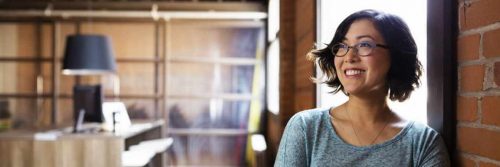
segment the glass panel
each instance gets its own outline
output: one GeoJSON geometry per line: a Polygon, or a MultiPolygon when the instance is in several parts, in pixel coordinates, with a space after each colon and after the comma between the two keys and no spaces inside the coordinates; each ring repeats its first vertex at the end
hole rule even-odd
{"type": "Polygon", "coordinates": [[[172,135],[174,142],[171,148],[168,152],[171,165],[183,165],[206,166],[244,166],[245,162],[245,148],[247,140],[247,135],[231,136],[200,136],[194,135],[188,136],[172,135]]]}
{"type": "Polygon", "coordinates": [[[110,38],[116,58],[154,58],[155,38],[155,28],[154,23],[142,23],[134,22],[136,23],[102,22],[93,22],[91,23],[82,23],[82,32],[92,34],[100,34],[108,36],[110,38]]]}
{"type": "Polygon", "coordinates": [[[220,27],[200,26],[188,26],[180,24],[180,25],[172,25],[172,34],[170,39],[175,40],[175,42],[171,43],[172,47],[172,57],[177,57],[181,58],[186,57],[203,57],[207,58],[216,57],[238,57],[255,58],[257,43],[261,29],[257,28],[220,27]]]}
{"type": "MultiPolygon", "coordinates": [[[[120,99],[120,101],[124,102],[125,105],[127,109],[128,114],[131,119],[151,119],[155,117],[154,99],[120,99]]],[[[162,101],[158,102],[161,103],[162,101]]]]}
{"type": "Polygon", "coordinates": [[[120,87],[120,94],[133,95],[154,95],[154,85],[155,81],[154,76],[154,63],[118,63],[118,72],[120,87]]]}
{"type": "Polygon", "coordinates": [[[168,101],[169,111],[169,128],[195,128],[240,129],[247,129],[248,116],[250,105],[250,101],[228,101],[217,99],[201,99],[197,100],[191,99],[172,99],[168,101]]]}
{"type": "MultiPolygon", "coordinates": [[[[64,22],[62,23],[58,23],[59,27],[59,31],[57,35],[59,38],[57,45],[58,45],[57,49],[57,57],[61,59],[61,63],[64,55],[64,52],[66,44],[66,39],[68,35],[72,35],[77,33],[76,32],[77,27],[75,23],[71,22],[64,22]]],[[[52,55],[50,53],[50,46],[53,44],[49,43],[48,44],[50,45],[46,46],[46,48],[48,57],[52,57],[52,55]]],[[[44,32],[44,34],[50,34],[51,31],[53,31],[49,29],[48,32],[44,32]]],[[[45,52],[44,55],[46,55],[45,52]]]]}
{"type": "Polygon", "coordinates": [[[222,76],[221,81],[220,89],[222,89],[222,92],[227,93],[250,94],[251,94],[254,74],[254,68],[253,64],[248,66],[222,66],[221,75],[222,76]]]}
{"type": "Polygon", "coordinates": [[[168,94],[175,95],[183,94],[184,95],[200,94],[213,93],[215,89],[214,86],[217,79],[215,78],[214,69],[213,65],[209,64],[180,63],[172,63],[167,70],[169,74],[167,75],[168,89],[168,94]]]}
{"type": "Polygon", "coordinates": [[[74,120],[74,113],[75,113],[73,105],[73,101],[72,97],[68,98],[59,98],[57,102],[58,110],[58,125],[71,126],[73,126],[74,120]]]}
{"type": "Polygon", "coordinates": [[[35,57],[36,53],[36,47],[38,42],[37,37],[37,25],[32,23],[0,23],[0,53],[1,57],[35,57]]]}
{"type": "MultiPolygon", "coordinates": [[[[9,98],[4,100],[8,101],[7,102],[7,108],[10,114],[11,126],[12,129],[19,129],[32,128],[37,124],[36,117],[37,115],[37,102],[35,98],[9,98]]],[[[47,110],[51,106],[43,106],[43,104],[48,104],[42,101],[40,105],[44,110],[42,110],[38,111],[39,112],[39,116],[42,117],[42,111],[44,111],[43,114],[50,114],[50,110],[47,110]]]]}
{"type": "Polygon", "coordinates": [[[25,93],[34,94],[36,86],[35,77],[35,64],[27,62],[18,63],[6,62],[0,62],[0,84],[0,93],[25,93]]]}
{"type": "MultiPolygon", "coordinates": [[[[71,75],[64,75],[59,71],[58,70],[59,80],[59,88],[60,94],[71,95],[72,95],[73,91],[73,87],[76,83],[76,80],[77,76],[71,75]]],[[[82,78],[81,76],[80,78],[82,78]]]]}

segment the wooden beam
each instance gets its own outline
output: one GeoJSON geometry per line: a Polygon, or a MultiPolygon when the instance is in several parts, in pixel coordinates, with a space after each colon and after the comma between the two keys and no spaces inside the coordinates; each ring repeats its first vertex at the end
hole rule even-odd
{"type": "MultiPolygon", "coordinates": [[[[233,11],[266,11],[265,4],[264,2],[162,2],[140,1],[126,2],[128,1],[94,1],[91,5],[92,10],[147,10],[147,11],[151,10],[153,5],[157,5],[159,11],[233,11]]],[[[32,0],[30,1],[8,1],[0,3],[0,9],[45,9],[51,4],[53,9],[89,10],[89,3],[86,1],[69,1],[41,2],[38,0],[32,0]]]]}

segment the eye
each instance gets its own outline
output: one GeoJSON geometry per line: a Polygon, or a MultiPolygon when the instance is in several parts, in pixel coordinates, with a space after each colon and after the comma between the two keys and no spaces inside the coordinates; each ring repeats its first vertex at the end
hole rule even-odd
{"type": "Polygon", "coordinates": [[[358,47],[363,48],[372,48],[373,46],[373,44],[369,42],[362,42],[358,44],[358,47]]]}
{"type": "Polygon", "coordinates": [[[345,44],[341,43],[340,43],[336,46],[340,49],[345,49],[349,47],[345,44]]]}

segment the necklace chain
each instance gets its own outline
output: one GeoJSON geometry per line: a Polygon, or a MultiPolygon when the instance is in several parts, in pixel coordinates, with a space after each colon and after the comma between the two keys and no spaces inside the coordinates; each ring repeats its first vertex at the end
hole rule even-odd
{"type": "MultiPolygon", "coordinates": [[[[362,145],[361,142],[360,138],[359,137],[355,128],[354,127],[353,122],[350,115],[349,111],[347,107],[347,103],[345,107],[345,112],[347,113],[351,127],[353,130],[356,138],[358,142],[358,144],[362,145]]],[[[378,133],[375,137],[369,144],[369,145],[373,145],[376,140],[381,134],[383,132],[389,121],[386,121],[383,127],[378,133]]]]}

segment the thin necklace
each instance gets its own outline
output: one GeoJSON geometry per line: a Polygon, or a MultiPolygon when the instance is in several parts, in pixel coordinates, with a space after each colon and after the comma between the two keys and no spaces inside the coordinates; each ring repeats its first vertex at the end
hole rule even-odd
{"type": "MultiPolygon", "coordinates": [[[[353,130],[359,145],[362,145],[358,136],[356,130],[353,125],[353,122],[349,113],[347,106],[347,103],[345,107],[345,112],[347,113],[351,127],[353,130]]],[[[369,144],[369,145],[373,145],[373,144],[376,140],[381,134],[383,132],[389,121],[386,121],[383,127],[378,133],[375,137],[369,144]]]]}

